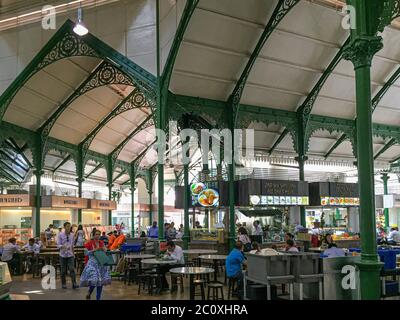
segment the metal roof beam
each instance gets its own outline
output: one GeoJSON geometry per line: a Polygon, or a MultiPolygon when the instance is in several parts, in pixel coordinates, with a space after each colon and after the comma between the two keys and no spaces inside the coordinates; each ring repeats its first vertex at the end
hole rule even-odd
{"type": "Polygon", "coordinates": [[[247,63],[228,100],[232,108],[234,119],[234,124],[236,123],[238,114],[239,112],[240,102],[247,80],[259,54],[272,33],[278,25],[283,19],[286,15],[300,0],[279,0],[279,1],[273,12],[271,17],[268,22],[255,47],[247,62],[247,63]]]}
{"type": "Polygon", "coordinates": [[[374,157],[374,160],[376,160],[379,156],[385,152],[394,145],[396,144],[396,139],[393,138],[389,140],[378,152],[374,157]]]}
{"type": "Polygon", "coordinates": [[[96,128],[91,131],[80,144],[82,146],[84,154],[83,157],[85,157],[86,153],[95,137],[105,125],[109,122],[114,118],[124,112],[137,108],[148,107],[148,104],[146,104],[144,96],[141,93],[139,89],[136,88],[127,96],[103,119],[101,121],[96,127],[96,128]]]}
{"type": "MultiPolygon", "coordinates": [[[[385,84],[374,97],[372,100],[372,113],[374,112],[379,103],[392,85],[399,79],[400,75],[400,66],[392,75],[389,79],[385,84]]],[[[346,136],[343,134],[335,144],[333,149],[332,147],[325,156],[326,159],[341,143],[345,140],[343,136],[346,136]]]]}
{"type": "Polygon", "coordinates": [[[154,125],[153,115],[151,113],[150,115],[146,117],[146,119],[141,122],[138,126],[138,127],[133,130],[114,150],[109,154],[109,157],[116,160],[122,150],[126,145],[132,138],[134,136],[140,131],[151,126],[152,125],[154,125]]]}
{"type": "Polygon", "coordinates": [[[270,156],[276,148],[286,136],[289,132],[288,129],[285,128],[284,130],[275,142],[269,151],[270,156]]]}
{"type": "Polygon", "coordinates": [[[374,112],[376,108],[385,94],[386,94],[390,87],[399,79],[400,75],[400,67],[396,69],[396,70],[393,74],[380,90],[375,96],[372,100],[372,112],[374,112]]]}
{"type": "Polygon", "coordinates": [[[102,167],[104,165],[101,163],[99,164],[90,172],[85,176],[85,179],[87,179],[102,167]]]}
{"type": "Polygon", "coordinates": [[[346,134],[342,134],[339,138],[329,150],[325,155],[324,158],[327,159],[330,155],[340,144],[346,140],[346,134]]]}
{"type": "Polygon", "coordinates": [[[70,160],[72,156],[71,155],[72,154],[67,155],[59,164],[60,165],[57,165],[55,169],[52,170],[53,174],[54,173],[68,161],[70,160]]]}
{"type": "Polygon", "coordinates": [[[122,170],[112,181],[113,183],[125,174],[126,174],[126,170],[122,170]]]}
{"type": "Polygon", "coordinates": [[[187,0],[187,1],[177,28],[173,42],[166,61],[164,69],[161,76],[161,84],[164,90],[168,90],[173,70],[178,52],[188,25],[196,7],[198,6],[199,0],[187,0]]]}

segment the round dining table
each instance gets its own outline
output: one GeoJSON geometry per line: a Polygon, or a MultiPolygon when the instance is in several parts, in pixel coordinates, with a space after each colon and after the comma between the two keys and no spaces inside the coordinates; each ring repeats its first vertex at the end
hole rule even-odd
{"type": "Polygon", "coordinates": [[[201,267],[201,261],[199,258],[200,255],[217,254],[218,252],[217,250],[211,249],[189,249],[187,250],[183,250],[183,253],[189,256],[189,255],[193,256],[197,256],[197,258],[195,258],[192,260],[197,267],[201,267]]]}
{"type": "Polygon", "coordinates": [[[194,281],[194,277],[200,275],[204,275],[214,273],[214,269],[212,268],[198,267],[180,267],[178,268],[174,268],[169,270],[170,273],[175,274],[185,275],[189,275],[190,279],[190,289],[189,298],[190,300],[194,300],[195,296],[194,297],[195,292],[194,281]]]}
{"type": "Polygon", "coordinates": [[[227,255],[202,255],[198,257],[202,260],[209,260],[213,261],[215,271],[214,274],[214,282],[219,282],[217,281],[218,273],[218,267],[219,267],[218,263],[222,261],[225,261],[227,257],[227,255]]]}

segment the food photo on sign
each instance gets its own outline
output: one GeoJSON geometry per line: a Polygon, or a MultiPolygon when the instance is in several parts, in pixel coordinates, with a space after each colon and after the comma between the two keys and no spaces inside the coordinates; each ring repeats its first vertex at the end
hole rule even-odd
{"type": "Polygon", "coordinates": [[[210,188],[209,188],[203,183],[194,183],[191,185],[192,199],[192,204],[193,206],[197,206],[199,205],[205,207],[217,207],[219,204],[219,194],[217,190],[210,188]]]}

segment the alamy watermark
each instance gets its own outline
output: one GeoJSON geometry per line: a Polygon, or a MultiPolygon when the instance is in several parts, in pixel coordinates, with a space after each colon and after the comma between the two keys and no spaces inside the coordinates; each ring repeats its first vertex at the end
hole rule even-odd
{"type": "Polygon", "coordinates": [[[50,5],[46,5],[42,7],[42,22],[41,20],[42,28],[45,30],[55,30],[56,28],[56,9],[54,6],[50,5]]]}
{"type": "Polygon", "coordinates": [[[222,160],[226,164],[241,164],[243,159],[254,159],[254,129],[234,129],[233,131],[228,129],[200,129],[200,138],[197,130],[191,129],[183,129],[178,133],[177,121],[169,121],[169,137],[165,131],[158,129],[155,130],[157,139],[155,146],[157,150],[159,164],[185,165],[190,164],[191,160],[196,152],[200,150],[203,164],[208,164],[209,160],[209,153],[212,153],[216,164],[221,164],[222,160]],[[181,141],[183,145],[179,146],[175,141],[181,141]]]}

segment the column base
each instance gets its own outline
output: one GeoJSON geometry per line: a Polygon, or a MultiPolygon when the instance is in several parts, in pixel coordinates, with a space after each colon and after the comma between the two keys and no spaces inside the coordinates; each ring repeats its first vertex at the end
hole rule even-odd
{"type": "MultiPolygon", "coordinates": [[[[360,271],[360,288],[361,300],[379,300],[381,297],[381,289],[380,274],[382,267],[384,264],[377,260],[370,260],[362,259],[361,261],[356,263],[360,271]]],[[[371,258],[373,257],[377,258],[377,255],[367,255],[371,258]]]]}

